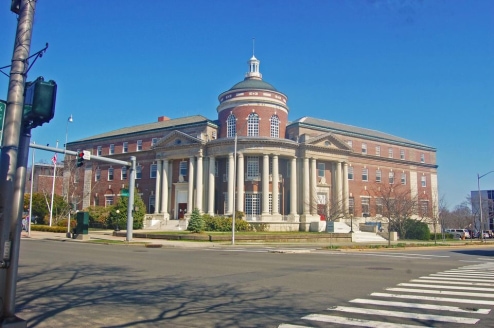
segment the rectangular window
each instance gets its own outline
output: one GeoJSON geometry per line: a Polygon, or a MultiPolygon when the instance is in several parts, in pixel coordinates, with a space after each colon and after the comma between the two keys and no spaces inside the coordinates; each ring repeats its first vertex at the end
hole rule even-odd
{"type": "Polygon", "coordinates": [[[219,162],[217,161],[215,161],[215,177],[218,177],[218,173],[219,175],[218,170],[219,162]]]}
{"type": "Polygon", "coordinates": [[[109,147],[109,155],[113,155],[115,151],[115,146],[114,144],[110,144],[109,147]]]}
{"type": "Polygon", "coordinates": [[[255,219],[257,216],[261,214],[261,204],[260,202],[261,198],[261,194],[257,193],[246,193],[245,196],[245,210],[246,218],[249,220],[255,219]]]}
{"type": "Polygon", "coordinates": [[[325,177],[325,163],[318,163],[318,177],[325,177]]]}
{"type": "Polygon", "coordinates": [[[157,164],[151,164],[150,169],[150,178],[156,178],[157,176],[157,164]]]}
{"type": "Polygon", "coordinates": [[[375,152],[376,156],[381,156],[381,148],[380,146],[376,146],[375,148],[375,152]]]}
{"type": "Polygon", "coordinates": [[[404,149],[400,149],[400,158],[401,160],[405,160],[405,151],[404,149]]]}
{"type": "Polygon", "coordinates": [[[392,148],[388,148],[388,156],[389,158],[393,158],[393,149],[392,148]]]}
{"type": "Polygon", "coordinates": [[[224,210],[223,208],[224,212],[222,212],[226,214],[228,210],[228,193],[226,192],[223,193],[224,197],[224,210]]]}
{"type": "Polygon", "coordinates": [[[102,156],[102,146],[97,146],[97,156],[102,156]]]}
{"type": "Polygon", "coordinates": [[[382,174],[381,170],[377,169],[379,170],[376,170],[376,182],[380,183],[381,182],[382,174]]]}
{"type": "Polygon", "coordinates": [[[349,197],[349,210],[348,208],[349,214],[352,214],[353,216],[354,212],[354,199],[353,197],[349,197]]]}
{"type": "Polygon", "coordinates": [[[185,178],[185,177],[187,174],[187,162],[185,161],[181,161],[179,165],[179,175],[180,175],[185,178]]]}
{"type": "Polygon", "coordinates": [[[148,213],[154,213],[155,209],[155,195],[150,195],[149,200],[148,209],[148,213]]]}
{"type": "Polygon", "coordinates": [[[127,167],[125,166],[123,166],[121,170],[121,180],[126,180],[127,178],[127,167]]]}
{"type": "Polygon", "coordinates": [[[426,177],[427,176],[422,176],[421,179],[421,185],[422,187],[426,187],[427,186],[426,177]]]}
{"type": "Polygon", "coordinates": [[[361,200],[362,212],[362,216],[366,217],[370,216],[370,199],[367,197],[362,197],[361,200]]]}
{"type": "Polygon", "coordinates": [[[101,177],[101,171],[98,167],[95,172],[95,181],[100,181],[101,177]]]}
{"type": "Polygon", "coordinates": [[[223,182],[227,182],[228,181],[229,169],[229,161],[226,161],[225,173],[223,175],[223,182]]]}
{"type": "Polygon", "coordinates": [[[354,174],[354,168],[351,166],[349,166],[348,169],[348,180],[353,180],[354,174]]]}
{"type": "Polygon", "coordinates": [[[401,183],[402,185],[406,185],[407,178],[406,177],[406,173],[401,173],[401,183]]]}
{"type": "Polygon", "coordinates": [[[136,152],[137,151],[142,151],[142,140],[137,140],[136,152]]]}
{"type": "Polygon", "coordinates": [[[368,170],[369,169],[366,168],[362,169],[362,181],[368,181],[368,170]]]}
{"type": "Polygon", "coordinates": [[[140,165],[136,167],[136,179],[141,179],[142,177],[142,165],[141,167],[140,165]]]}
{"type": "Polygon", "coordinates": [[[367,154],[367,145],[366,143],[362,143],[362,154],[367,154]]]}
{"type": "Polygon", "coordinates": [[[347,144],[351,149],[353,146],[353,141],[351,140],[347,140],[347,144]]]}
{"type": "Polygon", "coordinates": [[[291,168],[292,164],[291,166],[291,161],[287,161],[287,177],[291,177],[291,168]]]}
{"type": "Polygon", "coordinates": [[[375,202],[376,215],[382,215],[383,211],[383,199],[381,198],[377,198],[376,197],[375,202]]]}
{"type": "Polygon", "coordinates": [[[269,206],[269,213],[272,214],[272,205],[273,201],[272,200],[272,194],[269,194],[268,205],[269,203],[268,208],[269,206]]]}
{"type": "Polygon", "coordinates": [[[217,133],[214,129],[214,131],[212,131],[212,140],[215,140],[217,137],[217,133]]]}
{"type": "Polygon", "coordinates": [[[421,153],[420,158],[421,163],[425,163],[425,154],[423,153],[421,153]]]}
{"type": "Polygon", "coordinates": [[[108,207],[113,205],[114,203],[114,197],[111,195],[105,195],[105,207],[108,207]]]}
{"type": "Polygon", "coordinates": [[[389,183],[392,184],[394,183],[394,172],[389,172],[389,183]]]}
{"type": "Polygon", "coordinates": [[[248,156],[247,159],[247,180],[255,180],[259,179],[259,157],[248,156]]]}
{"type": "Polygon", "coordinates": [[[427,217],[428,215],[428,211],[429,205],[427,200],[423,201],[420,201],[420,215],[423,217],[427,217]]]}
{"type": "Polygon", "coordinates": [[[110,167],[108,170],[108,181],[112,181],[114,178],[114,169],[110,167]]]}
{"type": "Polygon", "coordinates": [[[123,153],[127,153],[128,151],[128,142],[123,142],[122,154],[123,153]]]}
{"type": "Polygon", "coordinates": [[[156,145],[158,141],[158,138],[152,138],[151,143],[151,147],[157,146],[156,145]]]}

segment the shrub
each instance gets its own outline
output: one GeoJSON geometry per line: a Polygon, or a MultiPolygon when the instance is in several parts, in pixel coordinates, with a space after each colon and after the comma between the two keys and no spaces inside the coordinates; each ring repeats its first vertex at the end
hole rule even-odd
{"type": "MultiPolygon", "coordinates": [[[[205,224],[204,231],[210,231],[225,232],[232,231],[232,217],[213,217],[207,214],[204,214],[203,217],[205,224]]],[[[252,229],[247,221],[236,217],[235,222],[235,231],[251,231],[252,229]]],[[[241,213],[240,211],[236,213],[241,213]]]]}
{"type": "Polygon", "coordinates": [[[57,226],[51,226],[51,227],[47,225],[31,225],[31,231],[39,231],[50,232],[65,233],[67,230],[66,225],[65,227],[57,226]]]}
{"type": "Polygon", "coordinates": [[[197,208],[194,208],[191,215],[187,229],[188,231],[192,231],[193,232],[198,233],[204,230],[205,224],[204,220],[199,211],[197,208]]]}
{"type": "Polygon", "coordinates": [[[407,228],[406,231],[405,239],[427,240],[430,240],[430,231],[428,226],[426,223],[411,219],[410,219],[406,221],[407,228]]]}

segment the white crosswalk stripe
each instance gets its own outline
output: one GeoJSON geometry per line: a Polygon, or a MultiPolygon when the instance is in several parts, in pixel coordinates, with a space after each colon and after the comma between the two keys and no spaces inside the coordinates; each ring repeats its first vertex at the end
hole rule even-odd
{"type": "MultiPolygon", "coordinates": [[[[413,279],[408,282],[400,283],[395,287],[386,288],[386,292],[377,292],[371,293],[369,298],[359,298],[348,301],[354,306],[338,305],[327,309],[331,314],[311,314],[300,319],[315,322],[353,326],[378,327],[397,327],[401,328],[410,327],[425,327],[421,324],[417,325],[417,321],[434,326],[434,322],[440,322],[467,325],[481,324],[482,317],[489,314],[494,306],[494,263],[490,262],[480,264],[470,265],[413,279]],[[402,322],[392,322],[393,317],[402,322]],[[411,324],[407,324],[407,320],[412,320],[411,324]],[[487,306],[479,309],[479,305],[487,306]],[[383,320],[379,321],[380,316],[383,320]],[[456,303],[458,306],[450,303],[456,303]]],[[[306,326],[293,325],[285,323],[278,328],[306,328],[306,326]]],[[[425,258],[417,256],[418,260],[425,258]]],[[[394,256],[401,256],[398,252],[394,256]]]]}

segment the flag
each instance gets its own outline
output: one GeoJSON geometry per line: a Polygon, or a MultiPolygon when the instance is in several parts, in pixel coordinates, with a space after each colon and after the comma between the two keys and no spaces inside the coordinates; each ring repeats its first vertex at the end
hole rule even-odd
{"type": "Polygon", "coordinates": [[[57,154],[55,153],[51,160],[54,166],[55,164],[56,166],[57,160],[57,154]]]}

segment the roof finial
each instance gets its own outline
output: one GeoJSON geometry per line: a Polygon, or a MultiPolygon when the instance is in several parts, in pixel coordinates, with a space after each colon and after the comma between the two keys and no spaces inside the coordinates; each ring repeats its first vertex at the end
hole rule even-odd
{"type": "Polygon", "coordinates": [[[252,38],[253,46],[253,57],[255,57],[255,38],[252,38]]]}

